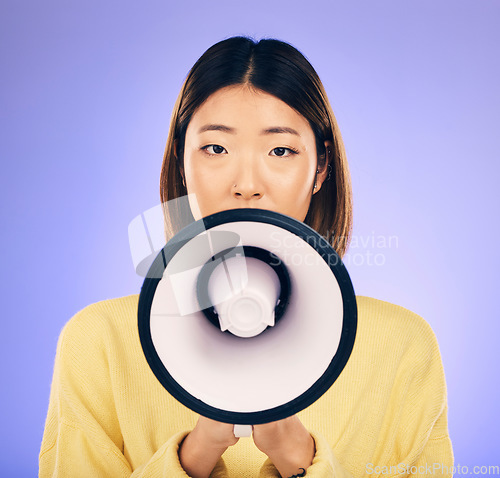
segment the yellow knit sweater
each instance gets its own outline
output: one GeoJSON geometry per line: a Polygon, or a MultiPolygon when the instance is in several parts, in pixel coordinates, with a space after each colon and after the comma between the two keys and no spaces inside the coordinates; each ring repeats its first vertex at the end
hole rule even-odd
{"type": "MultiPolygon", "coordinates": [[[[179,403],[161,386],[147,364],[141,348],[137,328],[137,295],[95,303],[77,313],[62,330],[58,345],[48,413],[40,454],[40,477],[105,478],[124,477],[187,477],[179,462],[177,451],[182,440],[196,424],[197,415],[179,403]]],[[[451,476],[453,458],[447,425],[446,386],[438,344],[430,327],[422,318],[404,308],[366,297],[358,297],[358,329],[353,352],[342,374],[326,394],[298,415],[315,440],[316,454],[306,476],[312,478],[380,476],[451,476]]],[[[226,451],[211,475],[215,477],[278,477],[278,473],[268,458],[256,448],[251,438],[241,438],[237,444],[226,451]]]]}

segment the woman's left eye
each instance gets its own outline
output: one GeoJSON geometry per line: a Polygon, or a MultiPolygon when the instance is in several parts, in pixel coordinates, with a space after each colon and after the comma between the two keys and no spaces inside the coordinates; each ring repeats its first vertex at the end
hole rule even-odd
{"type": "Polygon", "coordinates": [[[213,156],[223,154],[224,152],[228,153],[227,152],[222,146],[215,144],[211,144],[201,148],[201,149],[206,151],[209,155],[213,156]]]}
{"type": "Polygon", "coordinates": [[[270,155],[274,156],[283,157],[287,157],[292,155],[293,154],[298,154],[298,151],[291,148],[282,147],[278,147],[271,150],[270,155]]]}

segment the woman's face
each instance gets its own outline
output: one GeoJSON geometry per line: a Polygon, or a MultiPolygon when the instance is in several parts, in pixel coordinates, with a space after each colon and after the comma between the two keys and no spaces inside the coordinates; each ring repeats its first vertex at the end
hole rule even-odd
{"type": "Polygon", "coordinates": [[[305,219],[312,195],[318,191],[326,175],[326,166],[316,177],[317,188],[313,190],[317,166],[315,136],[307,120],[278,98],[259,90],[255,90],[243,85],[237,85],[220,89],[209,97],[193,115],[186,132],[184,155],[184,175],[188,194],[195,194],[202,217],[228,209],[241,208],[257,208],[270,210],[291,216],[301,221],[305,219]]]}

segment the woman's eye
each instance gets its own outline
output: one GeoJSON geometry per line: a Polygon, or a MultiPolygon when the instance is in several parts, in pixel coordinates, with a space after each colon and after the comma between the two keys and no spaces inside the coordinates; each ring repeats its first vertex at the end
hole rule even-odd
{"type": "Polygon", "coordinates": [[[290,148],[282,147],[277,147],[272,150],[270,154],[273,156],[283,157],[287,157],[297,153],[299,152],[295,150],[290,148]]]}
{"type": "Polygon", "coordinates": [[[225,152],[228,152],[222,146],[214,144],[212,144],[210,145],[204,146],[202,149],[206,151],[208,154],[215,155],[219,155],[225,152]]]}

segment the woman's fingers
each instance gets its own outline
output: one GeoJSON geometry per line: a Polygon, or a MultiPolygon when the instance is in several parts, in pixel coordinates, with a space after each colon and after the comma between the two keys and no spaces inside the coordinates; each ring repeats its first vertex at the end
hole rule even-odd
{"type": "Polygon", "coordinates": [[[236,444],[239,438],[235,437],[233,430],[234,426],[231,424],[224,423],[213,420],[206,417],[200,416],[194,431],[197,430],[201,439],[207,442],[207,446],[212,446],[216,448],[228,447],[236,444]]]}

